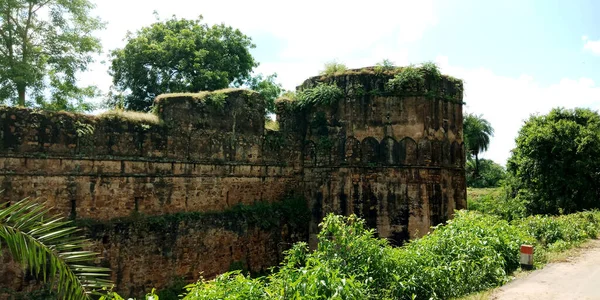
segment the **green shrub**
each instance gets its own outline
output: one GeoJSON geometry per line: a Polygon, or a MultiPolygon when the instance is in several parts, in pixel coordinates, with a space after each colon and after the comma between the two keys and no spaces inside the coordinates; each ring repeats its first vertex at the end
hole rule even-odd
{"type": "Polygon", "coordinates": [[[366,228],[365,221],[354,216],[345,217],[329,214],[321,224],[317,248],[311,253],[306,243],[298,243],[285,253],[285,258],[278,271],[266,277],[252,279],[243,275],[238,271],[224,274],[211,281],[202,280],[188,287],[189,293],[185,299],[438,299],[454,298],[500,285],[506,282],[509,273],[519,268],[519,249],[522,244],[536,244],[536,260],[543,259],[548,251],[567,249],[589,238],[596,237],[600,229],[600,212],[587,212],[557,217],[546,217],[538,216],[509,222],[498,217],[470,211],[458,211],[454,219],[441,226],[436,227],[433,232],[400,248],[391,247],[385,239],[375,238],[373,229],[366,228]]]}
{"type": "Polygon", "coordinates": [[[326,75],[324,76],[340,74],[346,71],[347,69],[346,65],[342,63],[338,63],[337,61],[333,61],[325,63],[324,68],[325,69],[320,72],[320,75],[326,75]]]}
{"type": "Polygon", "coordinates": [[[465,169],[467,186],[470,187],[482,188],[489,187],[496,187],[501,186],[502,180],[506,178],[506,170],[500,165],[491,160],[485,159],[479,159],[479,168],[478,173],[479,174],[475,175],[476,163],[474,159],[469,159],[466,164],[465,169]]]}
{"type": "Polygon", "coordinates": [[[505,185],[499,188],[476,188],[478,189],[469,188],[467,200],[469,210],[476,211],[487,214],[495,215],[509,221],[522,218],[526,216],[526,202],[520,197],[514,197],[509,186],[505,185]]]}
{"type": "Polygon", "coordinates": [[[296,96],[297,101],[295,103],[300,107],[307,107],[313,105],[319,104],[324,105],[332,105],[342,98],[343,94],[342,90],[334,84],[319,83],[315,87],[303,90],[297,93],[296,96]]]}
{"type": "Polygon", "coordinates": [[[420,90],[424,90],[425,80],[423,73],[421,69],[414,67],[412,65],[401,69],[394,77],[395,78],[390,79],[386,85],[386,90],[392,91],[416,92],[420,90]]]}

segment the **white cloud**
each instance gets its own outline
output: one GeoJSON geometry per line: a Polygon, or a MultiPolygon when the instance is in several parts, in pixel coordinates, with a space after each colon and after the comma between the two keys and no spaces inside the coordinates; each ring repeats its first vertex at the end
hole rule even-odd
{"type": "Polygon", "coordinates": [[[590,51],[594,54],[596,55],[600,55],[600,40],[594,41],[589,39],[588,36],[584,36],[583,35],[582,40],[585,41],[584,48],[584,50],[590,51]]]}
{"type": "MultiPolygon", "coordinates": [[[[98,0],[94,14],[100,16],[108,23],[106,29],[98,34],[106,51],[124,46],[124,37],[128,31],[133,32],[154,22],[153,10],[159,12],[161,18],[166,18],[172,15],[182,18],[196,18],[201,13],[207,23],[224,23],[240,30],[247,35],[268,35],[276,38],[285,46],[275,57],[262,61],[256,72],[269,73],[277,72],[280,80],[286,89],[293,89],[308,77],[316,75],[325,62],[335,59],[351,67],[360,67],[370,65],[387,58],[401,65],[408,62],[408,53],[404,49],[406,44],[419,40],[427,29],[437,24],[432,0],[419,1],[399,0],[348,1],[336,0],[306,0],[293,5],[273,0],[241,1],[176,0],[164,1],[159,0],[137,1],[98,0]]],[[[81,76],[81,82],[85,84],[96,84],[106,93],[112,81],[107,73],[108,65],[96,63],[91,66],[93,70],[81,76]]],[[[100,59],[106,60],[106,53],[100,59]]]]}
{"type": "Polygon", "coordinates": [[[533,77],[525,74],[515,78],[500,76],[485,68],[467,69],[451,65],[446,57],[438,57],[436,61],[440,66],[442,72],[464,80],[466,105],[464,111],[483,115],[495,129],[495,134],[491,141],[489,150],[483,155],[501,164],[505,163],[515,145],[514,141],[523,123],[532,114],[545,114],[555,107],[573,108],[578,107],[587,107],[596,110],[600,109],[600,87],[592,79],[586,78],[573,79],[565,78],[554,84],[543,86],[537,83],[533,77]]]}

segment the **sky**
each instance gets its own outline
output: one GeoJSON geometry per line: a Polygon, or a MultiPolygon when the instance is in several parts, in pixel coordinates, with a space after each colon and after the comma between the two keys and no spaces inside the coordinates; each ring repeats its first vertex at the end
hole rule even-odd
{"type": "Polygon", "coordinates": [[[325,63],[334,60],[353,68],[375,65],[384,59],[389,59],[399,66],[435,61],[444,73],[464,80],[464,112],[482,115],[496,129],[489,148],[482,156],[504,165],[515,145],[514,141],[524,121],[534,114],[545,114],[555,107],[585,107],[600,110],[600,0],[514,0],[492,1],[469,0],[371,1],[333,0],[276,1],[136,0],[97,0],[93,13],[107,23],[106,28],[97,34],[101,39],[105,51],[81,78],[82,84],[95,84],[106,93],[112,83],[108,72],[108,51],[125,46],[126,32],[133,32],[156,21],[154,10],[163,19],[175,15],[179,18],[197,18],[200,14],[208,24],[223,23],[238,29],[252,38],[255,46],[251,53],[260,64],[255,71],[266,75],[276,73],[284,88],[292,90],[310,76],[317,75],[325,63]]]}

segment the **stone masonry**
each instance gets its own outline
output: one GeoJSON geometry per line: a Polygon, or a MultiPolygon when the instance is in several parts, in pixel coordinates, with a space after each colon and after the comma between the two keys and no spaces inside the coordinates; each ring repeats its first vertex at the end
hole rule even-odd
{"type": "MultiPolygon", "coordinates": [[[[428,232],[429,228],[451,218],[454,210],[465,208],[464,148],[462,134],[462,83],[444,76],[435,81],[427,79],[424,87],[409,91],[387,91],[385,85],[394,75],[375,72],[371,67],[333,76],[312,77],[303,83],[297,90],[309,89],[321,83],[338,85],[344,96],[334,103],[297,109],[286,98],[277,101],[278,131],[265,130],[265,102],[259,94],[248,90],[231,89],[207,93],[162,95],[156,99],[154,114],[115,113],[102,116],[91,116],[8,107],[0,109],[0,179],[3,201],[14,202],[26,197],[38,198],[56,213],[71,218],[84,228],[94,243],[91,247],[104,255],[99,264],[111,268],[118,289],[122,294],[138,296],[153,287],[165,287],[177,278],[193,283],[201,275],[207,279],[238,266],[255,273],[265,272],[280,261],[282,252],[300,239],[315,244],[319,221],[328,213],[357,214],[382,237],[397,245],[428,232]],[[268,226],[230,211],[241,205],[249,207],[282,203],[290,198],[305,199],[302,206],[268,226]],[[298,222],[303,209],[310,213],[306,221],[298,222]]],[[[0,268],[0,285],[22,290],[29,284],[30,277],[3,256],[0,268]]]]}

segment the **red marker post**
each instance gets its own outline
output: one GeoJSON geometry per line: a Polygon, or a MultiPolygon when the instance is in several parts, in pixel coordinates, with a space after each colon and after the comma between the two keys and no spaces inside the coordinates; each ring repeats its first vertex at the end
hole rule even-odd
{"type": "Polygon", "coordinates": [[[531,270],[533,267],[533,259],[534,249],[532,245],[521,245],[520,250],[520,263],[522,268],[525,269],[531,270]]]}

